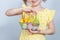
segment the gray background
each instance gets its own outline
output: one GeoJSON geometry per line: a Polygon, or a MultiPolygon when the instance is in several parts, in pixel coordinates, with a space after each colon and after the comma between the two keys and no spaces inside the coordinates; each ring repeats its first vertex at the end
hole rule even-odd
{"type": "MultiPolygon", "coordinates": [[[[0,0],[0,40],[19,40],[20,32],[21,32],[21,28],[19,24],[19,21],[21,17],[20,15],[16,16],[13,16],[9,17],[5,15],[5,13],[7,9],[16,8],[20,8],[23,2],[21,1],[23,0],[0,0]]],[[[60,35],[59,37],[60,33],[59,31],[60,29],[60,17],[59,19],[60,15],[59,17],[60,13],[60,8],[58,7],[60,7],[59,3],[60,5],[60,0],[47,0],[47,2],[46,3],[42,3],[43,5],[41,6],[46,7],[47,7],[47,8],[56,10],[55,14],[56,12],[54,19],[56,31],[54,35],[48,35],[46,36],[47,40],[60,40],[60,35]]]]}

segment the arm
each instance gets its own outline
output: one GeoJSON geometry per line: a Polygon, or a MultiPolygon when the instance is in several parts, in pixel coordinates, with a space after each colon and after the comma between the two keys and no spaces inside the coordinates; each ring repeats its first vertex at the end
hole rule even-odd
{"type": "Polygon", "coordinates": [[[19,15],[22,14],[22,8],[18,8],[14,9],[9,9],[6,11],[6,15],[9,16],[19,15]]]}
{"type": "Polygon", "coordinates": [[[38,33],[44,34],[46,34],[50,35],[54,34],[55,30],[53,19],[48,25],[48,29],[46,30],[42,30],[38,33]]]}
{"type": "Polygon", "coordinates": [[[44,34],[50,35],[54,34],[55,30],[54,23],[52,20],[48,25],[48,29],[46,30],[40,30],[34,31],[30,30],[31,34],[32,33],[44,34]]]}

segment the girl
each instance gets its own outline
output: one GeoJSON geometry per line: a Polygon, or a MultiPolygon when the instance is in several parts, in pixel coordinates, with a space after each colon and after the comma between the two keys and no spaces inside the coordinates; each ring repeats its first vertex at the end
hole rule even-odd
{"type": "MultiPolygon", "coordinates": [[[[38,29],[34,31],[29,29],[25,30],[22,30],[20,37],[20,40],[46,40],[45,35],[50,35],[54,34],[55,30],[53,18],[54,18],[55,11],[53,10],[48,10],[47,8],[43,8],[41,5],[41,2],[45,2],[47,0],[23,0],[25,4],[25,5],[22,6],[22,8],[11,9],[7,10],[6,14],[7,16],[11,16],[20,15],[24,13],[28,14],[29,13],[37,13],[37,17],[39,21],[39,28],[38,29]],[[27,2],[31,4],[32,5],[28,7],[27,4],[27,2]],[[48,25],[48,29],[46,29],[47,27],[48,25]]],[[[26,15],[25,17],[27,17],[26,15]]]]}

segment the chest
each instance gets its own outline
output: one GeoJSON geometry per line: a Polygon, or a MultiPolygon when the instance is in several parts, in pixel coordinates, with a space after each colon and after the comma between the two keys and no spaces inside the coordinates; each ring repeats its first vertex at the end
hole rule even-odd
{"type": "Polygon", "coordinates": [[[48,19],[48,14],[44,12],[37,12],[38,14],[37,13],[37,18],[38,18],[40,22],[46,22],[48,19]]]}

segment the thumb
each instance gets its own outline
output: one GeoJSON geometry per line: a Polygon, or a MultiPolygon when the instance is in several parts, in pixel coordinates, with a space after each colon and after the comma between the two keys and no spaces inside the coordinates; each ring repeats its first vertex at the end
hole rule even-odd
{"type": "Polygon", "coordinates": [[[35,14],[37,14],[37,12],[33,9],[31,9],[31,12],[35,14]]]}

